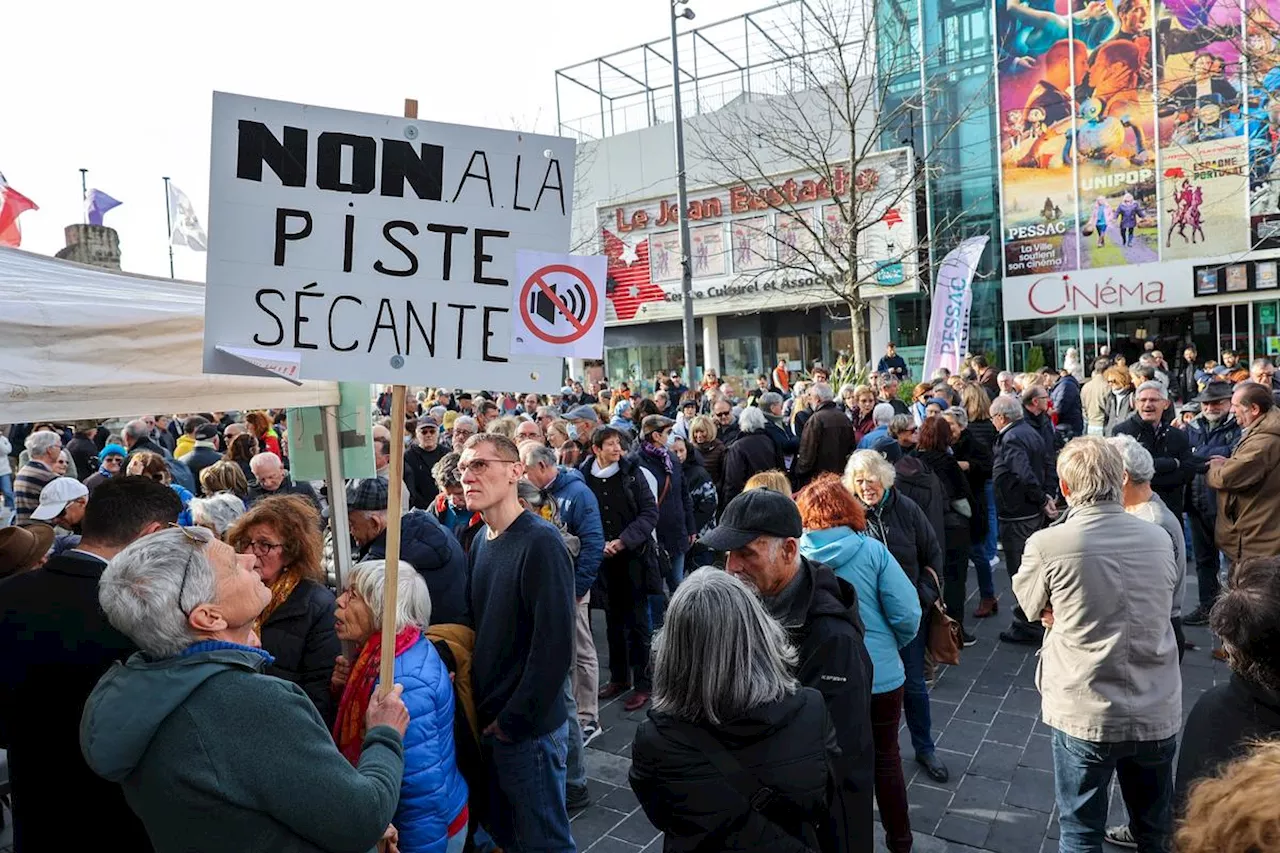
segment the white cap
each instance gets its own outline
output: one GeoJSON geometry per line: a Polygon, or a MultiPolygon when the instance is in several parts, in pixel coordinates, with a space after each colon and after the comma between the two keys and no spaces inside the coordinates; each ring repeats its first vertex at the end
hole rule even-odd
{"type": "Polygon", "coordinates": [[[48,483],[41,491],[39,506],[31,513],[31,519],[41,521],[49,521],[61,514],[69,503],[88,497],[89,492],[86,486],[74,478],[66,477],[59,477],[48,483]]]}

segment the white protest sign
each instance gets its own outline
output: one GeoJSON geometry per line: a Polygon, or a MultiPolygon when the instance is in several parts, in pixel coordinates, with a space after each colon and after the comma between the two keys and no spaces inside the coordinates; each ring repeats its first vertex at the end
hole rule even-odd
{"type": "Polygon", "coordinates": [[[532,251],[520,251],[516,253],[515,275],[512,288],[512,327],[510,349],[511,354],[549,355],[600,360],[603,356],[605,282],[608,260],[603,256],[578,256],[532,251]]]}
{"type": "Polygon", "coordinates": [[[518,361],[509,359],[516,255],[521,250],[565,253],[569,244],[575,141],[568,139],[351,112],[217,93],[213,105],[204,371],[261,375],[263,361],[296,368],[295,378],[547,392],[561,387],[562,358],[522,354],[518,361]]]}

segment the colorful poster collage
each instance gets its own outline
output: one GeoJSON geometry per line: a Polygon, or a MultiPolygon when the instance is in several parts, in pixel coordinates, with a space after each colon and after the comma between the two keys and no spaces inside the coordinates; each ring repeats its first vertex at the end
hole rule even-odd
{"type": "Polygon", "coordinates": [[[1280,0],[1001,0],[997,4],[997,69],[1003,199],[1005,275],[1015,277],[1247,251],[1251,246],[1243,196],[1248,179],[1255,224],[1274,216],[1277,242],[1280,246],[1280,166],[1269,180],[1280,145],[1280,100],[1273,121],[1267,107],[1280,87],[1280,0]],[[1275,60],[1256,62],[1254,44],[1265,46],[1275,60]],[[1251,85],[1245,98],[1246,65],[1251,85]]]}

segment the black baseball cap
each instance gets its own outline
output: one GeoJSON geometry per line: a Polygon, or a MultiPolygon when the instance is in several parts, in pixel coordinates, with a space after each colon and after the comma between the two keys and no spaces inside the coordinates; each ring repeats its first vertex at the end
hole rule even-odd
{"type": "Polygon", "coordinates": [[[194,433],[194,438],[199,441],[209,441],[218,436],[218,425],[211,423],[206,423],[197,427],[194,433]]]}
{"type": "Polygon", "coordinates": [[[727,552],[742,548],[760,536],[768,536],[780,538],[799,538],[803,533],[800,513],[794,501],[782,494],[766,489],[753,489],[740,494],[727,505],[717,526],[699,539],[700,544],[714,551],[727,552]]]}

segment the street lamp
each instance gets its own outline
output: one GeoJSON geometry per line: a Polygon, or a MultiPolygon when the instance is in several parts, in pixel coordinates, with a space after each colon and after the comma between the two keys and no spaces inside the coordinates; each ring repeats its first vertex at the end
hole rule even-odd
{"type": "Polygon", "coordinates": [[[687,5],[690,0],[671,0],[671,45],[673,81],[673,100],[677,173],[677,206],[679,214],[681,255],[681,287],[683,312],[682,325],[685,365],[685,383],[688,388],[695,387],[694,368],[696,357],[695,328],[692,293],[691,240],[687,215],[688,209],[683,123],[678,55],[677,20],[681,18],[692,21],[696,15],[687,5]]]}

